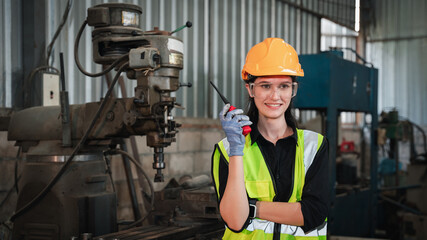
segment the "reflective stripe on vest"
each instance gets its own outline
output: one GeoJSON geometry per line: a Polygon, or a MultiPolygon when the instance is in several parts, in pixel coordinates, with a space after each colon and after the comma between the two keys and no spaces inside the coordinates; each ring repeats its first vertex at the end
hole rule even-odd
{"type": "MultiPolygon", "coordinates": [[[[251,224],[245,229],[240,233],[235,233],[228,229],[226,229],[223,239],[273,239],[274,229],[274,222],[269,221],[260,219],[253,219],[251,224]]],[[[326,240],[327,228],[327,221],[324,224],[306,234],[304,232],[300,227],[282,224],[281,223],[281,227],[280,234],[281,234],[280,239],[317,239],[326,240]]]]}
{"type": "MultiPolygon", "coordinates": [[[[243,158],[245,178],[245,187],[250,198],[255,198],[261,201],[273,201],[275,194],[273,181],[265,161],[259,148],[256,142],[252,144],[250,134],[246,136],[246,141],[243,158]]],[[[323,140],[323,136],[311,131],[297,129],[298,139],[296,150],[294,173],[294,184],[292,194],[288,202],[296,202],[301,200],[302,192],[305,181],[305,175],[312,163],[317,152],[320,147],[323,140]]],[[[272,239],[274,231],[274,222],[255,218],[250,225],[240,233],[233,232],[227,228],[224,235],[223,239],[272,239]]],[[[281,239],[297,239],[303,237],[310,239],[326,239],[326,221],[325,224],[307,234],[299,227],[281,224],[281,239]]],[[[221,154],[225,158],[228,163],[229,144],[226,138],[218,143],[219,149],[215,149],[213,160],[213,175],[219,199],[219,163],[221,154]]]]}

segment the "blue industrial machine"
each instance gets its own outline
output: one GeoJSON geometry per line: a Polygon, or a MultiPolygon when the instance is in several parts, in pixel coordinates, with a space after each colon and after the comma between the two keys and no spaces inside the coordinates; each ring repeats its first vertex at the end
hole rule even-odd
{"type": "Polygon", "coordinates": [[[301,55],[299,60],[306,75],[299,82],[298,94],[294,100],[294,107],[303,110],[318,110],[324,118],[324,133],[329,140],[330,172],[331,206],[328,221],[330,234],[334,235],[355,236],[373,236],[377,221],[377,199],[378,195],[377,182],[377,150],[376,131],[378,123],[377,100],[377,84],[378,70],[373,68],[343,59],[341,51],[331,51],[312,55],[301,55]],[[370,174],[368,186],[363,188],[355,187],[343,192],[337,190],[337,171],[336,164],[338,140],[338,118],[341,112],[362,112],[371,115],[370,130],[370,174]]]}

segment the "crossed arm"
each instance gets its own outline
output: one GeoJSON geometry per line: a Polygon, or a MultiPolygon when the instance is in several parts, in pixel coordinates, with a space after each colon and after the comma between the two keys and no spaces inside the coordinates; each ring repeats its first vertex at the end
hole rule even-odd
{"type": "MultiPolygon", "coordinates": [[[[220,213],[223,219],[227,224],[227,226],[233,230],[238,231],[243,227],[249,214],[249,206],[244,181],[243,160],[242,156],[232,156],[229,160],[229,167],[227,183],[223,196],[220,203],[220,213]]],[[[273,202],[257,201],[257,209],[256,216],[259,218],[283,224],[298,226],[304,226],[304,221],[301,209],[301,204],[298,202],[294,203],[280,202],[273,202]]]]}
{"type": "MultiPolygon", "coordinates": [[[[297,226],[301,226],[304,231],[309,231],[323,223],[328,213],[329,194],[328,179],[328,141],[325,139],[316,155],[313,163],[306,173],[304,188],[303,189],[301,202],[294,203],[280,202],[257,202],[257,211],[256,215],[258,218],[289,225],[297,226]]],[[[222,159],[220,165],[220,177],[216,180],[219,184],[219,194],[221,195],[220,208],[221,215],[229,228],[235,231],[240,231],[248,218],[249,210],[248,198],[246,192],[244,180],[243,159],[241,156],[231,156],[227,165],[225,159],[222,159]]]]}

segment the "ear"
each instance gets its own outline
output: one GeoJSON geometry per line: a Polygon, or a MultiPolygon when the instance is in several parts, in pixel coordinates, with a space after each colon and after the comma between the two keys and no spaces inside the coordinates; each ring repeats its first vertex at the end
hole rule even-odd
{"type": "Polygon", "coordinates": [[[251,93],[250,87],[249,84],[245,84],[245,86],[247,90],[250,97],[253,98],[254,97],[251,93]]]}

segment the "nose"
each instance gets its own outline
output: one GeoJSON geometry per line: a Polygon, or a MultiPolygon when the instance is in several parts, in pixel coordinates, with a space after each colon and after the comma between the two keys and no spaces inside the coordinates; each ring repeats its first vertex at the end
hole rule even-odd
{"type": "Polygon", "coordinates": [[[280,94],[278,90],[280,90],[276,87],[273,87],[271,90],[272,92],[270,96],[272,100],[273,99],[276,100],[276,99],[280,99],[280,94]]]}

